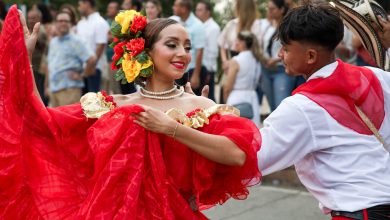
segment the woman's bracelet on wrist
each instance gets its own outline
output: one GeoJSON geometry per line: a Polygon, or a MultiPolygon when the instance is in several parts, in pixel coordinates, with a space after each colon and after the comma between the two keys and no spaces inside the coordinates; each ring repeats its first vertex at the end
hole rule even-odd
{"type": "Polygon", "coordinates": [[[175,134],[176,136],[177,129],[179,125],[179,123],[176,123],[176,125],[174,129],[173,133],[171,137],[174,139],[175,139],[175,134]]]}

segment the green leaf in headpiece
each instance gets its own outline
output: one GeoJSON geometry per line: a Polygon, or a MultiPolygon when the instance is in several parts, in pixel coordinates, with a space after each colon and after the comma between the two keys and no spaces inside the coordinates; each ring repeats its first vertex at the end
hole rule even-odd
{"type": "Polygon", "coordinates": [[[122,56],[116,63],[116,65],[118,65],[122,64],[122,62],[124,58],[122,56]]]}
{"type": "Polygon", "coordinates": [[[122,28],[120,24],[115,21],[112,21],[111,26],[111,32],[113,36],[118,38],[122,36],[121,32],[121,28],[122,28]]]}
{"type": "Polygon", "coordinates": [[[142,64],[147,62],[149,59],[149,58],[148,54],[144,51],[143,51],[135,57],[138,62],[142,64]]]}
{"type": "Polygon", "coordinates": [[[140,75],[143,77],[150,77],[152,74],[153,69],[152,66],[149,67],[145,69],[143,69],[140,71],[140,75]]]}
{"type": "Polygon", "coordinates": [[[120,81],[125,78],[125,74],[123,70],[124,69],[120,69],[114,74],[114,78],[116,81],[120,81]]]}

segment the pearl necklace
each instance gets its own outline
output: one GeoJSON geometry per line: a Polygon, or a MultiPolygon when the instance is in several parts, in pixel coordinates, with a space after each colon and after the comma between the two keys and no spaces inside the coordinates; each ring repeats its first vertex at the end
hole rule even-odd
{"type": "MultiPolygon", "coordinates": [[[[175,86],[174,90],[175,89],[174,91],[179,91],[179,93],[169,96],[164,96],[156,94],[156,95],[144,93],[145,90],[141,89],[140,91],[140,95],[146,98],[161,100],[166,100],[171,99],[182,96],[184,93],[184,88],[182,87],[179,88],[181,89],[177,89],[175,86]]],[[[169,93],[164,93],[167,94],[169,93]]],[[[150,92],[149,90],[148,92],[150,92]]],[[[166,92],[165,90],[164,92],[166,92]]],[[[162,91],[161,93],[163,93],[162,91]]]]}
{"type": "Polygon", "coordinates": [[[151,95],[155,95],[159,96],[168,94],[173,92],[178,88],[175,86],[173,86],[173,88],[169,90],[160,92],[154,92],[147,90],[146,89],[141,87],[141,91],[145,94],[151,95]]]}

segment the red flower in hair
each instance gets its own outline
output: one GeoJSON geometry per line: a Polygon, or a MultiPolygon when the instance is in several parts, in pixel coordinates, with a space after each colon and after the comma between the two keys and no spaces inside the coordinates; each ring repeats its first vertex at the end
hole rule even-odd
{"type": "Polygon", "coordinates": [[[134,57],[143,51],[144,49],[145,40],[142,38],[136,38],[138,39],[133,39],[129,41],[126,45],[127,50],[131,51],[130,52],[130,56],[134,57]]]}
{"type": "Polygon", "coordinates": [[[114,54],[112,58],[111,69],[113,70],[118,69],[117,65],[116,64],[119,59],[123,56],[124,50],[123,46],[126,45],[126,42],[121,42],[116,45],[115,44],[114,50],[114,54]]]}
{"type": "Polygon", "coordinates": [[[131,25],[130,30],[131,33],[135,34],[139,31],[142,31],[145,27],[147,23],[147,20],[145,16],[134,16],[134,18],[131,25]]]}
{"type": "Polygon", "coordinates": [[[119,43],[119,39],[115,37],[113,40],[113,42],[117,43],[118,41],[119,43]]]}

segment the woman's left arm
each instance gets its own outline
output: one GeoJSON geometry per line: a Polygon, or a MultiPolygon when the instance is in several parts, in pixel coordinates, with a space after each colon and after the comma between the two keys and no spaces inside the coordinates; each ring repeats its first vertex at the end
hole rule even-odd
{"type": "Polygon", "coordinates": [[[158,110],[148,107],[144,107],[145,111],[133,116],[137,119],[133,121],[148,130],[153,132],[160,133],[171,136],[178,141],[187,146],[196,152],[210,160],[214,161],[221,164],[235,166],[241,166],[245,163],[246,155],[238,146],[227,137],[219,135],[208,134],[181,124],[172,119],[164,113],[158,110]]]}
{"type": "Polygon", "coordinates": [[[230,94],[233,89],[234,85],[239,69],[239,65],[237,61],[233,59],[229,61],[229,65],[227,75],[226,80],[223,87],[223,92],[224,102],[226,103],[228,98],[230,94]]]}

